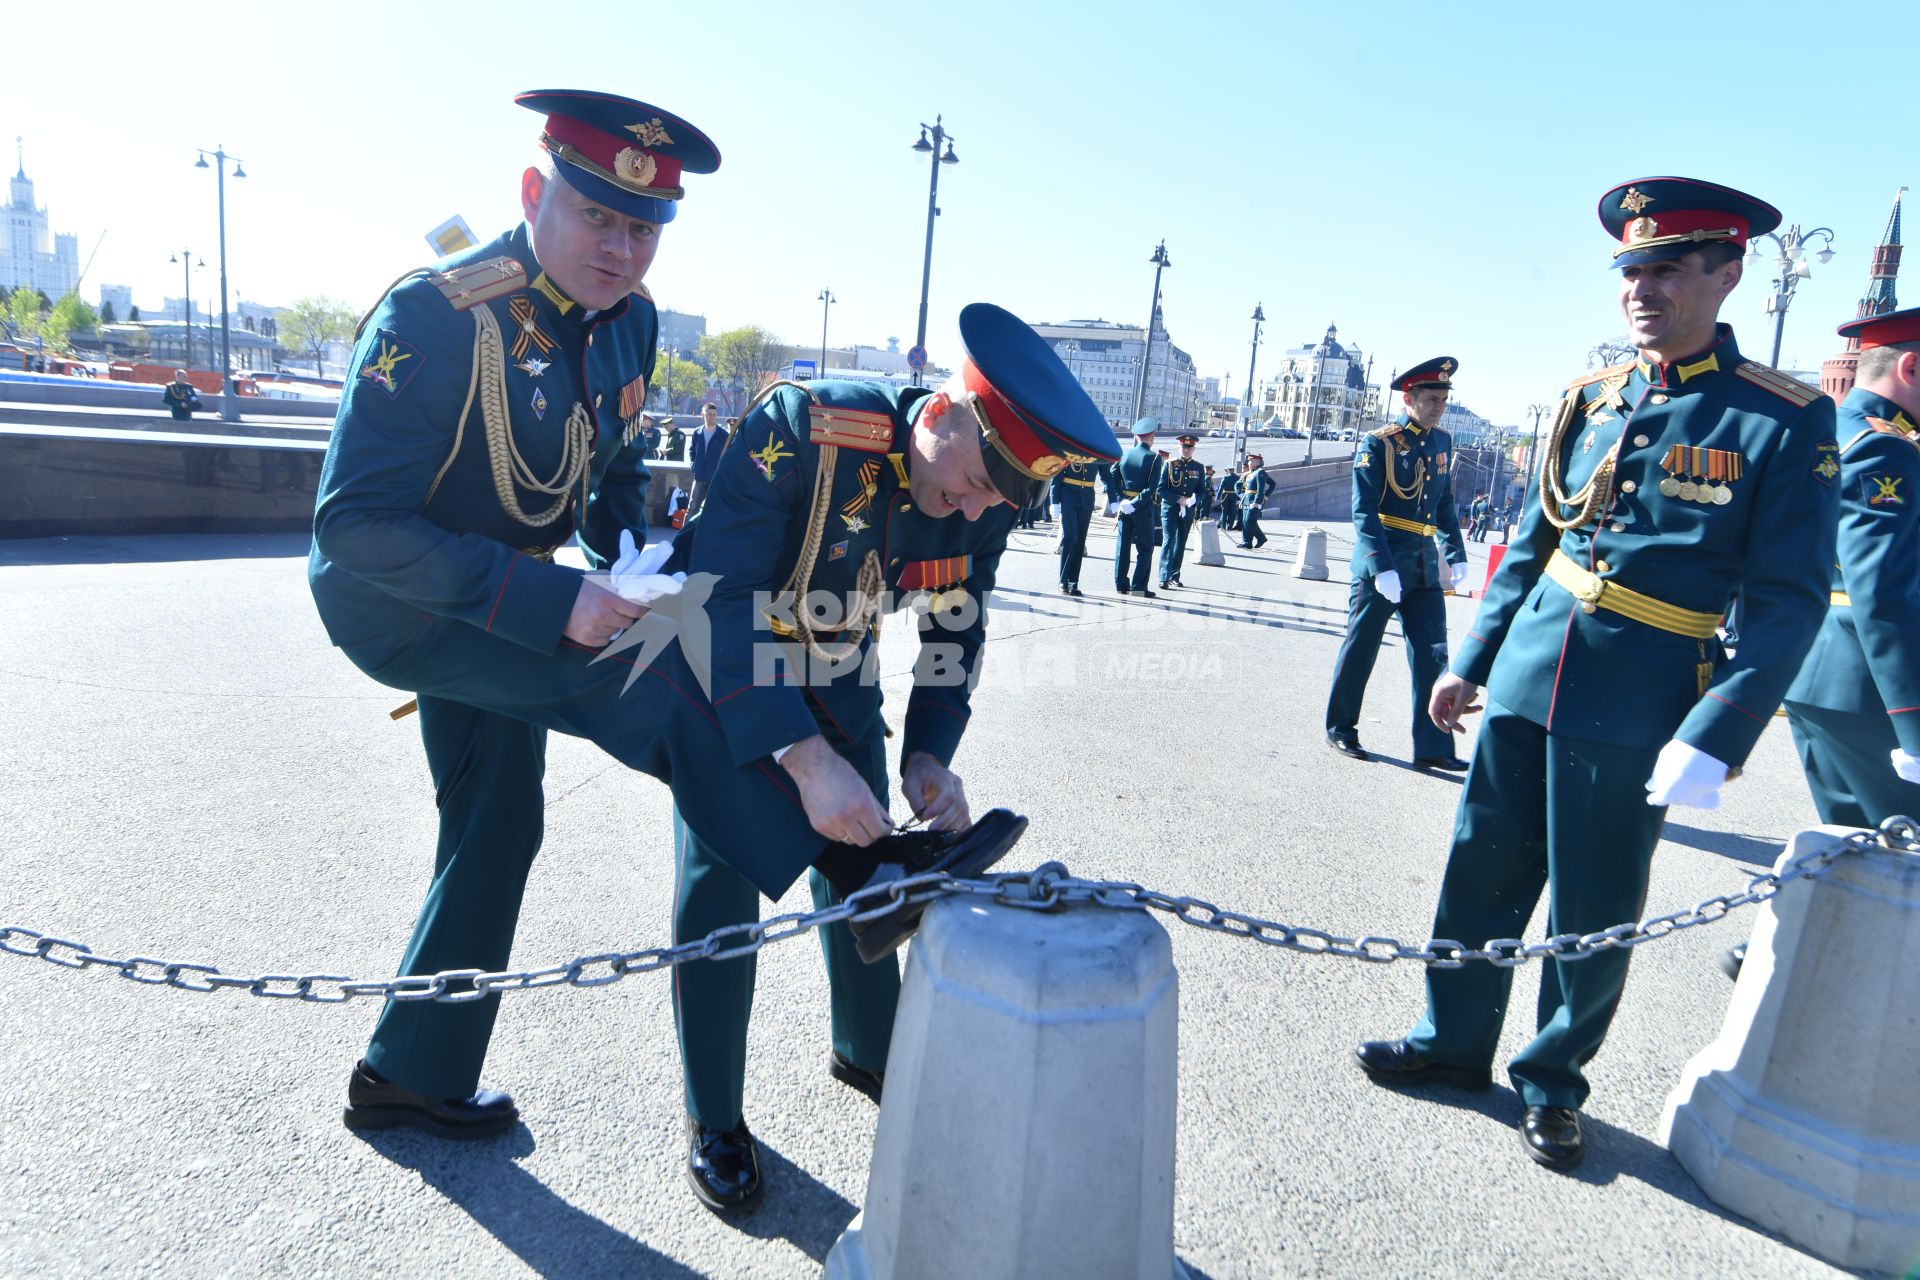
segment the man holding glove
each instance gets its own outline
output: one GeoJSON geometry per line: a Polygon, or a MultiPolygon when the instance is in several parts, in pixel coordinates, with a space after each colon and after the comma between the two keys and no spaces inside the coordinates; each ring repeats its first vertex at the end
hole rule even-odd
{"type": "Polygon", "coordinates": [[[1134,441],[1111,470],[1117,489],[1108,489],[1117,518],[1116,545],[1114,565],[1116,592],[1121,595],[1157,596],[1148,586],[1152,558],[1154,519],[1154,496],[1163,463],[1153,447],[1158,420],[1150,416],[1139,419],[1132,427],[1134,441]]]}
{"type": "MultiPolygon", "coordinates": [[[[1451,732],[1485,683],[1488,705],[1466,779],[1432,933],[1471,948],[1520,934],[1545,887],[1549,935],[1589,933],[1639,918],[1667,804],[1716,805],[1719,789],[1752,749],[1807,653],[1827,604],[1840,471],[1832,402],[1804,384],[1742,357],[1717,311],[1741,277],[1746,240],[1778,226],[1780,213],[1755,198],[1708,182],[1660,176],[1615,188],[1600,199],[1599,217],[1615,242],[1621,304],[1638,359],[1579,379],[1566,392],[1542,448],[1539,478],[1476,620],[1430,700],[1434,724],[1451,732]],[[1723,610],[1737,592],[1748,610],[1744,641],[1730,658],[1715,636],[1723,610]]],[[[1519,1131],[1530,1158],[1556,1171],[1573,1167],[1585,1153],[1579,1110],[1590,1090],[1583,1069],[1599,1050],[1625,982],[1628,954],[1618,949],[1574,961],[1543,960],[1536,1036],[1507,1068],[1526,1110],[1519,1131]]],[[[1361,1044],[1357,1063],[1377,1084],[1488,1087],[1513,970],[1472,961],[1458,970],[1428,971],[1426,1015],[1405,1039],[1361,1044]]]]}
{"type": "Polygon", "coordinates": [[[1356,760],[1369,759],[1356,734],[1365,691],[1390,616],[1399,612],[1413,685],[1412,742],[1416,767],[1454,771],[1466,769],[1445,729],[1436,728],[1424,712],[1435,681],[1448,661],[1444,591],[1462,584],[1467,574],[1467,557],[1450,486],[1451,435],[1440,427],[1457,361],[1440,356],[1409,369],[1391,385],[1402,394],[1405,412],[1392,423],[1368,434],[1354,458],[1352,511],[1355,528],[1347,637],[1340,650],[1326,713],[1326,737],[1329,747],[1356,760]],[[1445,567],[1435,546],[1435,532],[1444,534],[1445,567]]]}
{"type": "Polygon", "coordinates": [[[1159,584],[1162,590],[1185,585],[1179,578],[1188,534],[1195,518],[1195,510],[1205,489],[1204,467],[1193,456],[1198,437],[1186,434],[1177,437],[1181,448],[1180,458],[1168,461],[1163,467],[1157,493],[1164,539],[1160,559],[1159,584]]]}

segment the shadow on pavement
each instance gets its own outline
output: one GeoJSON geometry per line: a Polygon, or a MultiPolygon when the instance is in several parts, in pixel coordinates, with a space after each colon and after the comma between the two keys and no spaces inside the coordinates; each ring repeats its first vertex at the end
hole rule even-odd
{"type": "Polygon", "coordinates": [[[761,1139],[758,1148],[767,1195],[757,1212],[743,1218],[722,1218],[741,1233],[760,1239],[785,1239],[815,1262],[824,1264],[827,1254],[856,1214],[857,1207],[761,1139]]]}
{"type": "Polygon", "coordinates": [[[265,558],[305,558],[312,543],[309,532],[291,533],[101,535],[26,539],[0,539],[0,566],[65,565],[129,563],[154,563],[265,558]]]}
{"type": "Polygon", "coordinates": [[[516,1162],[534,1151],[533,1135],[523,1123],[503,1138],[471,1143],[448,1143],[399,1129],[360,1135],[368,1146],[395,1164],[411,1170],[463,1211],[542,1277],[645,1277],[663,1280],[705,1280],[704,1274],[680,1263],[567,1202],[516,1162]]]}
{"type": "Polygon", "coordinates": [[[1713,853],[1760,868],[1770,867],[1785,847],[1783,840],[1754,837],[1737,833],[1707,830],[1678,823],[1669,818],[1662,829],[1662,838],[1686,846],[1713,853]]]}

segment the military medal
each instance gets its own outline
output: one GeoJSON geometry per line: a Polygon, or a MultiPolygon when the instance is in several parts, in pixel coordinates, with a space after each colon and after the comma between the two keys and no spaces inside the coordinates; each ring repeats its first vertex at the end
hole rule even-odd
{"type": "Polygon", "coordinates": [[[1694,501],[1698,492],[1698,487],[1690,477],[1678,486],[1678,496],[1684,501],[1694,501]]]}
{"type": "Polygon", "coordinates": [[[537,387],[530,402],[537,419],[543,419],[548,403],[543,391],[537,387]]]}
{"type": "Polygon", "coordinates": [[[1714,505],[1728,505],[1732,500],[1732,492],[1730,486],[1723,485],[1716,489],[1713,499],[1714,505]]]}
{"type": "Polygon", "coordinates": [[[1661,480],[1658,487],[1661,493],[1668,498],[1677,497],[1680,493],[1681,485],[1679,480],[1674,475],[1668,475],[1661,480]]]}

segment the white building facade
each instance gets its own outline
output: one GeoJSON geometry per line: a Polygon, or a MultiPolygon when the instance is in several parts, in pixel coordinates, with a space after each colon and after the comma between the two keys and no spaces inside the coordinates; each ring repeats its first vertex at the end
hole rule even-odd
{"type": "Polygon", "coordinates": [[[33,182],[25,175],[23,157],[17,172],[10,183],[9,200],[4,210],[5,240],[0,246],[0,286],[10,291],[23,286],[35,288],[54,301],[77,288],[79,273],[77,236],[69,234],[51,235],[48,211],[36,204],[33,182]]]}
{"type": "Polygon", "coordinates": [[[1096,320],[1080,320],[1032,325],[1036,333],[1049,343],[1116,432],[1123,435],[1139,415],[1158,418],[1164,434],[1205,427],[1208,404],[1190,354],[1173,344],[1160,316],[1156,315],[1150,348],[1143,328],[1096,320]],[[1144,392],[1140,386],[1142,355],[1148,356],[1144,392]],[[1141,405],[1135,413],[1136,395],[1141,405]]]}
{"type": "Polygon", "coordinates": [[[1279,368],[1270,373],[1256,396],[1256,417],[1304,433],[1310,418],[1320,436],[1337,438],[1350,428],[1356,435],[1378,424],[1378,395],[1368,381],[1369,360],[1360,349],[1339,343],[1336,326],[1330,324],[1321,342],[1292,348],[1284,353],[1279,368]]]}

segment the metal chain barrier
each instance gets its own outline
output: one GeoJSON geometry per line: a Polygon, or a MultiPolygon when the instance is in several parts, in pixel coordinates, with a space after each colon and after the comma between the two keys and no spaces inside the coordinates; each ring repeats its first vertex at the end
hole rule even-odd
{"type": "Polygon", "coordinates": [[[1069,875],[1063,863],[1049,862],[1033,870],[965,880],[931,872],[865,888],[826,910],[791,913],[716,929],[701,939],[669,947],[591,954],[549,967],[518,971],[457,970],[378,981],[358,981],[332,974],[229,976],[212,966],[140,956],[118,959],[97,953],[85,944],[14,926],[0,927],[0,952],[39,959],[69,969],[106,968],[135,983],[203,993],[235,988],[264,998],[335,1004],[366,996],[396,1001],[473,1002],[499,992],[558,987],[602,987],[630,976],[700,960],[732,959],[828,925],[870,921],[899,909],[954,895],[984,895],[1003,905],[1045,911],[1066,904],[1164,912],[1198,929],[1241,937],[1281,949],[1382,964],[1408,960],[1435,968],[1457,969],[1474,960],[1514,968],[1544,957],[1568,962],[1634,946],[1721,919],[1735,909],[1766,901],[1794,881],[1817,879],[1848,855],[1881,850],[1920,856],[1920,822],[1896,816],[1876,831],[1859,831],[1797,856],[1779,871],[1753,877],[1740,892],[1707,898],[1692,907],[1586,934],[1559,934],[1534,943],[1517,938],[1491,939],[1480,949],[1442,938],[1415,947],[1388,936],[1370,935],[1355,939],[1230,911],[1196,898],[1171,896],[1130,882],[1082,880],[1069,875]]]}

